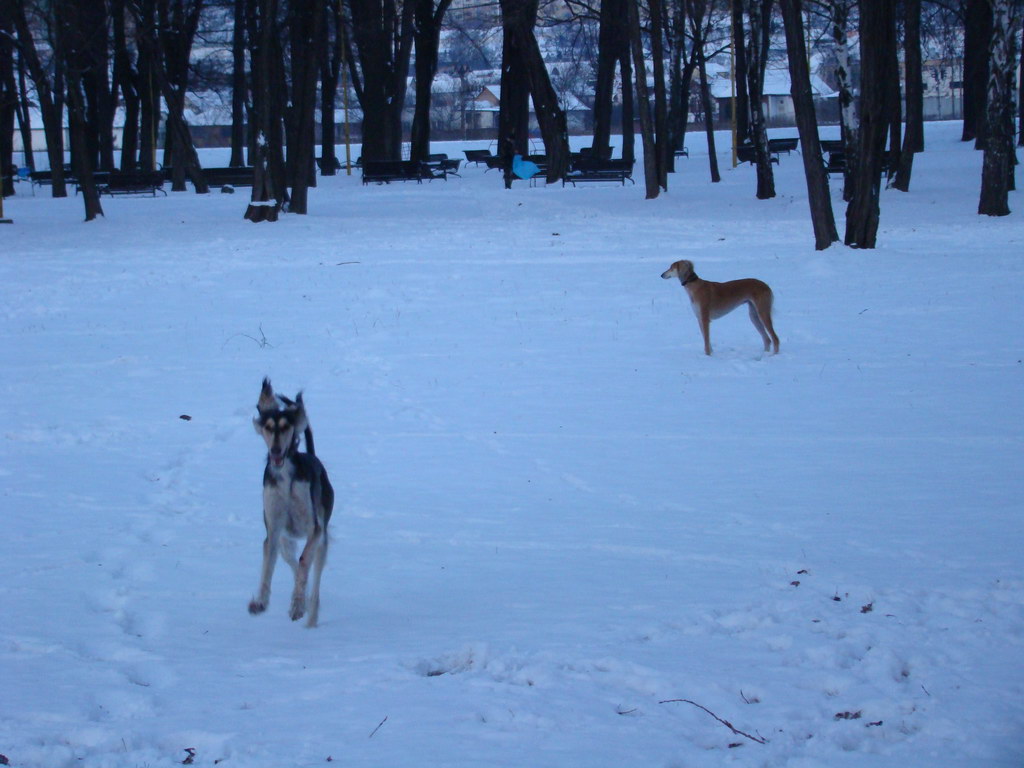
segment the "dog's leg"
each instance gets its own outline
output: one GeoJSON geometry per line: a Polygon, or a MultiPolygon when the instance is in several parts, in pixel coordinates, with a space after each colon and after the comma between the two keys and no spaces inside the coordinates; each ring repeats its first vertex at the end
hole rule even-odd
{"type": "Polygon", "coordinates": [[[748,302],[749,315],[752,323],[758,331],[762,338],[765,352],[769,351],[770,347],[770,340],[763,323],[759,316],[759,312],[754,302],[748,302]]]}
{"type": "Polygon", "coordinates": [[[706,306],[702,306],[698,313],[698,319],[704,342],[705,354],[709,356],[712,354],[710,339],[710,308],[706,306]]]}
{"type": "Polygon", "coordinates": [[[308,610],[307,627],[312,628],[317,626],[320,596],[320,585],[322,573],[326,560],[328,545],[328,536],[324,532],[315,551],[312,566],[312,580],[308,610]]]}
{"type": "Polygon", "coordinates": [[[271,582],[277,558],[280,535],[277,530],[268,530],[263,547],[263,558],[258,595],[251,600],[248,607],[249,612],[254,615],[261,613],[266,610],[269,603],[271,582]]]}
{"type": "Polygon", "coordinates": [[[295,572],[295,584],[291,603],[290,618],[294,621],[302,618],[306,610],[306,590],[310,568],[322,536],[322,529],[315,527],[313,531],[308,537],[295,572]]]}
{"type": "MultiPolygon", "coordinates": [[[[764,299],[755,303],[752,307],[756,307],[758,318],[771,338],[773,345],[775,354],[779,353],[779,339],[773,327],[772,316],[772,311],[773,297],[770,292],[764,299]]],[[[768,340],[765,338],[765,351],[769,350],[768,340]]]]}

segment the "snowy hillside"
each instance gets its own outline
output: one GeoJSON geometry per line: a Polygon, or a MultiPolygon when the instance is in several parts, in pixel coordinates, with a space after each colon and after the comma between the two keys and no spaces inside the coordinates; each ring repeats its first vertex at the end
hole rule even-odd
{"type": "Polygon", "coordinates": [[[909,194],[885,191],[878,250],[814,249],[799,155],[782,156],[775,200],[757,202],[752,168],[730,170],[713,186],[698,137],[663,198],[647,202],[639,185],[503,189],[498,174],[471,167],[449,182],[362,187],[357,176],[326,179],[310,194],[310,215],[257,226],[242,219],[248,194],[104,200],[106,219],[83,225],[81,200],[20,193],[4,205],[0,342],[5,417],[0,474],[6,531],[0,550],[0,750],[16,768],[109,768],[341,766],[559,766],[1021,766],[1024,754],[1024,531],[1022,525],[1024,198],[1012,192],[1010,218],[976,216],[981,155],[958,141],[958,124],[930,125],[909,194]],[[260,482],[266,451],[250,425],[263,375],[287,395],[303,388],[318,447],[338,494],[318,629],[288,620],[289,569],[279,566],[268,612],[250,617],[263,537],[260,482]],[[658,276],[681,257],[712,281],[757,275],[774,287],[781,354],[765,357],[744,310],[712,324],[715,355],[707,359],[683,288],[658,276]]]}

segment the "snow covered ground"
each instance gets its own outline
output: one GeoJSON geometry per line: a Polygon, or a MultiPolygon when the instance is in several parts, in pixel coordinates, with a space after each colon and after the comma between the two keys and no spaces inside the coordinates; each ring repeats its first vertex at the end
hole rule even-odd
{"type": "Polygon", "coordinates": [[[656,766],[1020,766],[1024,760],[1024,481],[1020,470],[1024,429],[1024,223],[1018,191],[1005,219],[976,216],[981,155],[958,141],[958,124],[931,124],[910,193],[884,192],[879,249],[814,251],[799,156],[782,156],[775,200],[755,201],[753,169],[740,166],[712,186],[700,136],[660,200],[644,201],[642,185],[503,189],[498,175],[472,166],[450,182],[362,187],[357,176],[328,178],[311,195],[309,215],[256,226],[242,219],[248,194],[104,199],[105,219],[84,225],[80,199],[8,198],[0,252],[2,393],[8,407],[0,437],[4,533],[0,546],[0,750],[16,768],[164,768],[187,760],[198,766],[656,766]],[[289,569],[280,565],[268,613],[248,615],[260,561],[263,448],[250,423],[264,374],[285,394],[304,389],[318,447],[338,494],[318,630],[288,621],[289,569]],[[675,259],[690,258],[707,280],[757,276],[774,286],[781,355],[766,357],[744,311],[713,323],[714,356],[707,359],[683,289],[659,274],[675,259]]]}

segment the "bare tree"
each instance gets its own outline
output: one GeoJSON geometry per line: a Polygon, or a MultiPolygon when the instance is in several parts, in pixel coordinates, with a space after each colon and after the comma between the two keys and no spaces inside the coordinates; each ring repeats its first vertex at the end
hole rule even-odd
{"type": "Polygon", "coordinates": [[[91,42],[88,38],[89,26],[83,18],[82,7],[89,0],[66,0],[63,4],[63,14],[59,17],[58,40],[66,62],[69,128],[71,157],[77,185],[81,192],[85,210],[85,220],[90,221],[104,214],[94,177],[96,155],[88,145],[89,129],[83,85],[84,74],[94,65],[90,49],[91,42]]]}
{"type": "Polygon", "coordinates": [[[431,93],[438,66],[438,55],[442,22],[452,0],[440,0],[435,4],[434,0],[408,0],[415,2],[415,108],[411,131],[411,159],[424,161],[430,153],[430,125],[431,93]]]}
{"type": "Polygon", "coordinates": [[[406,99],[407,79],[413,45],[415,0],[349,0],[352,18],[352,32],[351,41],[355,44],[361,77],[353,70],[353,82],[363,113],[363,159],[378,160],[395,160],[401,158],[402,127],[402,114],[406,99]]]}
{"type": "Polygon", "coordinates": [[[920,25],[921,19],[921,0],[903,0],[904,24],[904,49],[906,120],[906,129],[893,187],[901,191],[908,191],[912,173],[914,154],[924,150],[923,109],[923,87],[920,25]]]}
{"type": "Polygon", "coordinates": [[[816,249],[821,250],[829,247],[838,237],[832,206],[827,172],[821,161],[822,154],[818,136],[818,126],[814,108],[802,18],[802,0],[781,0],[781,7],[786,37],[792,95],[800,141],[803,149],[802,154],[816,249]]]}
{"type": "Polygon", "coordinates": [[[746,77],[749,100],[749,119],[750,137],[755,151],[757,184],[756,195],[757,199],[769,199],[775,196],[774,176],[770,157],[762,97],[770,34],[770,20],[772,0],[746,0],[745,4],[750,28],[750,35],[747,45],[747,66],[746,77]]]}
{"type": "Polygon", "coordinates": [[[1011,101],[1013,74],[1011,48],[1016,25],[1017,9],[1010,0],[989,0],[992,13],[992,33],[989,54],[987,105],[985,124],[984,153],[981,192],[978,212],[983,215],[1000,216],[1009,215],[1008,197],[1014,164],[1012,106],[1011,101]]]}
{"type": "Polygon", "coordinates": [[[14,20],[19,48],[34,85],[42,115],[47,154],[52,176],[52,197],[66,197],[67,193],[64,171],[64,140],[63,123],[64,101],[64,57],[58,46],[60,36],[55,33],[60,23],[57,6],[50,7],[40,20],[51,35],[50,55],[48,65],[44,63],[34,39],[24,3],[17,0],[2,0],[4,15],[14,20]]]}
{"type": "Polygon", "coordinates": [[[711,95],[707,75],[706,62],[708,58],[706,47],[709,34],[712,27],[711,8],[707,0],[688,0],[689,19],[693,44],[696,50],[697,66],[699,77],[699,91],[703,114],[708,147],[710,176],[713,183],[721,182],[714,137],[714,119],[711,95]]]}
{"type": "Polygon", "coordinates": [[[854,177],[854,191],[846,213],[846,230],[844,243],[862,248],[875,248],[879,220],[882,165],[887,130],[889,126],[889,83],[898,73],[891,71],[892,50],[896,43],[895,34],[894,0],[876,0],[862,5],[859,20],[861,67],[861,93],[859,115],[860,131],[857,164],[852,172],[854,177]]]}
{"type": "Polygon", "coordinates": [[[629,23],[631,47],[636,78],[637,105],[640,117],[641,135],[644,151],[644,163],[646,194],[646,199],[658,198],[660,186],[659,158],[655,140],[654,130],[641,36],[641,27],[638,4],[638,0],[626,0],[629,23]]]}

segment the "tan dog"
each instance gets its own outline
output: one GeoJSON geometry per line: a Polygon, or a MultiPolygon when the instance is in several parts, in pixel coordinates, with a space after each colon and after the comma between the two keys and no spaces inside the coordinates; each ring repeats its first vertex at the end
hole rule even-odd
{"type": "Polygon", "coordinates": [[[682,260],[674,263],[661,275],[663,279],[678,278],[688,294],[692,307],[700,325],[704,340],[705,354],[711,355],[711,349],[709,328],[711,320],[724,316],[743,304],[748,304],[751,321],[762,337],[766,353],[773,344],[775,353],[779,352],[779,340],[773,328],[771,313],[773,301],[772,289],[765,283],[753,278],[742,279],[719,283],[703,280],[694,273],[692,261],[682,260]]]}

